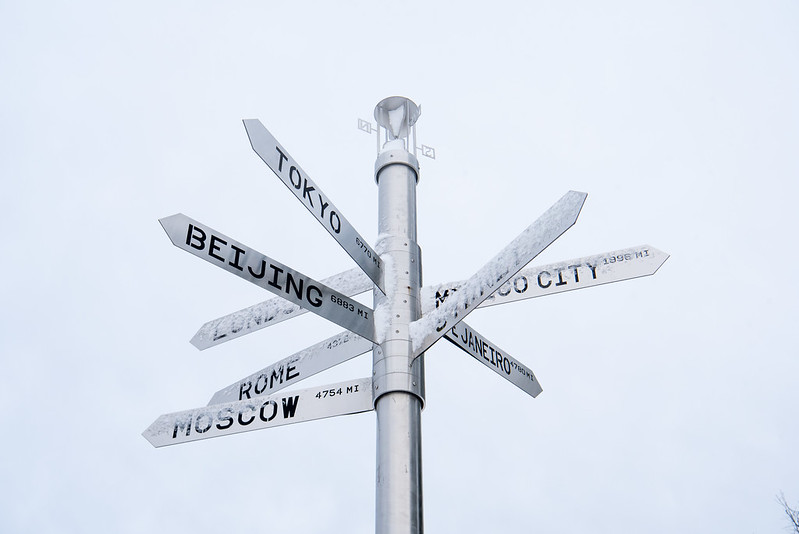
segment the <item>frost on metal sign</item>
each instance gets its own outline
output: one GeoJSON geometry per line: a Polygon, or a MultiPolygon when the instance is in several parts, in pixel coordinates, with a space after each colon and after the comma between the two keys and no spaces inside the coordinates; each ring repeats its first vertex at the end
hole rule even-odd
{"type": "Polygon", "coordinates": [[[258,119],[249,119],[243,121],[253,149],[258,155],[336,240],[379,288],[383,291],[382,266],[380,256],[354,228],[308,175],[278,142],[258,119]]]}
{"type": "Polygon", "coordinates": [[[143,436],[155,447],[159,447],[301,422],[343,415],[372,411],[371,377],[251,399],[203,407],[185,411],[162,415],[143,432],[143,436]]]}
{"type": "Polygon", "coordinates": [[[411,337],[414,353],[418,356],[444,335],[447,326],[452,326],[461,320],[486,299],[575,223],[587,195],[580,192],[570,191],[557,202],[465,283],[453,298],[448,299],[444,304],[411,324],[411,337]]]}
{"type": "MultiPolygon", "coordinates": [[[[523,269],[480,304],[479,308],[558,293],[653,275],[668,258],[668,254],[648,245],[641,245],[624,249],[523,269]]],[[[191,339],[191,343],[202,350],[278,323],[307,312],[307,310],[278,297],[260,303],[205,323],[191,339]]],[[[320,282],[351,298],[372,289],[374,285],[358,267],[324,279],[320,282]]],[[[467,282],[460,281],[422,287],[421,293],[422,312],[426,314],[437,307],[467,282]]]]}
{"type": "Polygon", "coordinates": [[[533,397],[535,397],[542,392],[542,387],[530,369],[478,333],[463,321],[446,330],[444,338],[460,348],[479,362],[533,397]]]}
{"type": "Polygon", "coordinates": [[[342,332],[277,362],[215,393],[209,402],[209,405],[232,402],[270,395],[313,375],[337,365],[369,351],[374,347],[372,342],[351,332],[342,332]]]}
{"type": "MultiPolygon", "coordinates": [[[[173,244],[276,295],[270,300],[206,323],[191,341],[201,350],[311,311],[348,330],[282,359],[216,392],[206,407],[162,415],[142,434],[156,447],[335,416],[377,410],[377,441],[376,532],[420,532],[422,523],[421,488],[421,408],[424,403],[423,362],[416,359],[442,336],[493,372],[535,398],[543,390],[532,370],[462,321],[473,309],[650,275],[669,257],[665,253],[646,245],[535,267],[525,266],[576,222],[587,194],[571,190],[467,281],[420,288],[422,273],[418,255],[415,203],[418,168],[415,124],[422,109],[405,97],[394,96],[382,100],[375,109],[378,155],[374,173],[379,191],[378,233],[383,243],[397,242],[405,245],[381,247],[382,259],[308,175],[257,119],[243,121],[253,150],[349,254],[359,268],[317,281],[181,214],[160,219],[173,244]],[[384,340],[374,352],[372,377],[294,391],[285,391],[304,379],[373,349],[377,340],[374,312],[352,298],[371,289],[378,307],[380,339],[385,331],[398,334],[384,340]],[[381,128],[385,130],[386,143],[381,151],[381,128]]],[[[421,145],[422,155],[435,159],[435,148],[421,145]]],[[[373,130],[371,122],[359,120],[358,127],[370,134],[373,130]]]]}
{"type": "Polygon", "coordinates": [[[159,219],[174,245],[312,312],[368,339],[374,341],[374,327],[371,309],[309,277],[240,243],[225,235],[182,214],[159,219]]]}
{"type": "MultiPolygon", "coordinates": [[[[274,297],[265,301],[217,319],[205,323],[191,339],[191,343],[201,351],[208,348],[278,323],[307,312],[307,310],[280,297],[274,297]]],[[[322,280],[321,283],[349,297],[357,295],[373,289],[374,285],[361,269],[357,267],[322,280]]]]}
{"type": "MultiPolygon", "coordinates": [[[[619,250],[521,270],[514,277],[503,284],[479,306],[484,307],[553,294],[646,276],[653,275],[670,256],[648,244],[619,250]]],[[[458,282],[426,287],[422,289],[423,313],[436,308],[445,300],[459,290],[466,282],[458,282]]]]}

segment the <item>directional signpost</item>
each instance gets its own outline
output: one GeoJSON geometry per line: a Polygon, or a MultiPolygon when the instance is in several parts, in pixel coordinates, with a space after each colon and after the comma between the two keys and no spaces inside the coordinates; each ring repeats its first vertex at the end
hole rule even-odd
{"type": "MultiPolygon", "coordinates": [[[[204,324],[191,340],[191,343],[201,350],[211,347],[283,321],[301,314],[306,313],[306,309],[279,297],[275,297],[268,300],[204,324]]],[[[358,267],[348,271],[323,279],[321,283],[349,297],[357,295],[372,289],[374,285],[358,267]]]]}
{"type": "Polygon", "coordinates": [[[301,422],[341,415],[348,415],[372,410],[371,379],[365,378],[345,382],[263,397],[214,405],[160,416],[142,435],[154,446],[158,447],[301,422]]]}
{"type": "Polygon", "coordinates": [[[211,405],[248,399],[273,393],[313,375],[372,350],[373,346],[372,342],[351,332],[343,332],[275,363],[215,393],[208,404],[211,405]]]}
{"type": "MultiPolygon", "coordinates": [[[[484,307],[595,286],[654,274],[669,256],[661,251],[647,245],[640,246],[521,270],[513,277],[500,286],[494,293],[481,303],[479,307],[484,307]]],[[[463,287],[467,282],[457,282],[422,288],[422,297],[424,305],[423,311],[427,312],[437,307],[445,300],[463,287]]]]}
{"type": "Polygon", "coordinates": [[[358,233],[306,173],[258,120],[243,121],[253,149],[258,155],[326,229],[381,290],[383,286],[381,260],[379,256],[358,233]]]}
{"type": "MultiPolygon", "coordinates": [[[[317,281],[181,213],[159,220],[176,246],[276,295],[271,299],[204,324],[191,341],[200,351],[311,311],[347,330],[276,362],[216,392],[205,407],[163,415],[144,431],[144,437],[157,447],[329,417],[376,411],[377,457],[375,528],[377,533],[423,533],[421,446],[421,413],[425,401],[424,354],[442,337],[533,398],[543,390],[532,370],[462,321],[474,309],[652,275],[669,256],[648,244],[536,267],[525,266],[576,222],[587,194],[571,190],[468,280],[422,287],[421,250],[416,240],[416,185],[419,179],[415,127],[422,110],[405,97],[390,97],[380,102],[375,109],[378,156],[374,167],[378,190],[378,241],[373,249],[286,150],[257,119],[243,122],[254,151],[355,261],[357,268],[317,281]],[[304,379],[372,350],[373,372],[371,377],[300,390],[287,390],[304,379]],[[372,289],[373,308],[364,305],[352,298],[372,289]]],[[[359,120],[359,128],[372,133],[371,123],[359,120]]]]}
{"type": "Polygon", "coordinates": [[[500,349],[467,325],[461,320],[457,325],[447,328],[443,337],[460,348],[479,362],[524,391],[534,398],[542,392],[542,388],[531,370],[523,364],[500,349]]]}
{"type": "Polygon", "coordinates": [[[374,326],[371,309],[324,285],[224,235],[181,214],[159,220],[172,241],[176,246],[255,284],[307,310],[315,313],[370,340],[374,340],[374,326]]]}
{"type": "MultiPolygon", "coordinates": [[[[494,305],[548,295],[646,276],[653,275],[669,256],[647,244],[636,247],[612,251],[605,253],[521,270],[478,306],[482,308],[494,305]]],[[[225,316],[208,322],[200,328],[191,341],[198,349],[203,350],[305,313],[306,310],[281,298],[276,297],[225,316]]],[[[373,288],[372,281],[356,268],[321,280],[324,284],[350,297],[363,293],[373,288]]],[[[422,311],[426,314],[464,285],[464,281],[422,287],[421,293],[422,311]]]]}

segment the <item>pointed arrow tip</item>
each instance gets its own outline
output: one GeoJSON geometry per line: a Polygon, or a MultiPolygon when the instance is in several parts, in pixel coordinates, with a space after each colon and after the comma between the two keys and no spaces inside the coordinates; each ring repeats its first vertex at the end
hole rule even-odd
{"type": "Polygon", "coordinates": [[[175,239],[176,236],[175,231],[175,225],[173,221],[180,219],[187,219],[187,217],[181,213],[178,213],[167,217],[161,218],[158,220],[164,230],[174,245],[178,245],[175,239]]]}
{"type": "Polygon", "coordinates": [[[196,348],[201,351],[206,349],[209,345],[203,340],[204,336],[201,335],[199,330],[190,340],[190,344],[196,348]]]}

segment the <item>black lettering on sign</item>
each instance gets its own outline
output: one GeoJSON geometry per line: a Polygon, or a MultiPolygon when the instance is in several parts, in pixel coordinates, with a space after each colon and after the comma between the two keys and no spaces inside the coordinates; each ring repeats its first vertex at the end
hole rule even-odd
{"type": "Polygon", "coordinates": [[[501,286],[497,291],[498,295],[503,297],[509,295],[511,291],[511,282],[507,282],[501,286]],[[504,289],[507,288],[507,290],[504,289]]]}
{"type": "Polygon", "coordinates": [[[259,416],[262,421],[267,422],[273,420],[276,416],[278,412],[278,407],[277,403],[273,400],[267,400],[262,406],[260,410],[259,416]],[[270,415],[267,416],[265,411],[268,405],[272,410],[270,415]]]}
{"type": "MultiPolygon", "coordinates": [[[[322,307],[324,296],[321,288],[300,275],[268,262],[264,258],[247,263],[247,249],[238,246],[193,224],[188,224],[185,245],[198,250],[207,250],[208,256],[222,262],[226,262],[230,266],[240,271],[246,271],[251,277],[257,280],[266,280],[266,284],[300,301],[304,301],[316,308],[322,307]]],[[[225,337],[228,333],[220,333],[216,331],[214,341],[225,337]]],[[[249,323],[233,330],[233,334],[251,326],[249,323]]],[[[256,324],[260,324],[261,318],[256,318],[256,324]]],[[[331,212],[331,217],[336,217],[335,212],[331,212]]],[[[368,319],[364,311],[360,314],[368,319]]],[[[355,312],[354,306],[350,311],[355,312]]]]}
{"type": "Polygon", "coordinates": [[[224,430],[231,427],[234,422],[233,414],[233,410],[230,406],[219,411],[217,415],[217,419],[219,419],[220,423],[217,423],[216,427],[220,430],[224,430]],[[224,412],[226,415],[222,416],[224,412]],[[222,422],[227,423],[223,425],[222,422]]]}
{"type": "Polygon", "coordinates": [[[285,419],[294,417],[298,405],[299,397],[297,394],[295,397],[282,398],[283,410],[283,416],[285,419]]]}
{"type": "Polygon", "coordinates": [[[578,265],[569,265],[568,268],[573,270],[575,281],[575,283],[579,283],[579,277],[578,270],[580,266],[578,265]]]}
{"type": "Polygon", "coordinates": [[[450,289],[445,289],[442,295],[437,289],[435,297],[435,307],[437,308],[448,298],[450,291],[456,292],[457,288],[452,288],[450,289]]]}
{"type": "Polygon", "coordinates": [[[243,400],[244,394],[248,399],[251,398],[249,392],[253,384],[249,381],[240,384],[239,399],[239,400],[243,400]]]}
{"type": "Polygon", "coordinates": [[[313,285],[308,285],[306,292],[306,299],[312,306],[316,307],[320,307],[323,301],[322,298],[322,292],[317,286],[313,285]],[[312,291],[316,293],[316,295],[312,297],[311,294],[312,291]]]}
{"type": "Polygon", "coordinates": [[[213,418],[209,415],[205,413],[201,413],[196,417],[194,428],[197,433],[203,433],[209,430],[213,425],[213,418]],[[207,425],[203,425],[201,428],[201,419],[207,418],[207,425]]]}
{"type": "Polygon", "coordinates": [[[337,213],[333,210],[331,210],[330,215],[330,225],[333,230],[336,234],[340,233],[341,229],[341,221],[337,213]],[[335,216],[335,222],[333,221],[335,216]]]}
{"type": "Polygon", "coordinates": [[[286,155],[277,147],[275,147],[280,156],[279,165],[279,171],[282,171],[283,162],[288,160],[286,159],[288,159],[286,155]]]}
{"type": "Polygon", "coordinates": [[[528,287],[528,282],[526,277],[522,275],[522,276],[516,278],[513,282],[513,287],[515,292],[519,294],[525,293],[528,287]],[[519,281],[523,282],[522,283],[521,288],[519,285],[519,281]]]}
{"type": "Polygon", "coordinates": [[[551,280],[548,280],[545,285],[542,281],[542,276],[545,275],[551,278],[550,272],[546,271],[541,271],[538,275],[537,279],[538,281],[538,285],[543,289],[545,289],[551,286],[552,282],[551,280]]]}
{"type": "Polygon", "coordinates": [[[181,432],[185,427],[185,435],[188,436],[190,435],[192,419],[190,416],[188,420],[182,419],[175,419],[173,434],[173,440],[177,437],[179,429],[181,432]]]}
{"type": "Polygon", "coordinates": [[[253,413],[251,417],[245,422],[242,417],[244,409],[248,409],[255,413],[256,409],[254,405],[249,404],[244,408],[240,409],[238,416],[238,421],[240,425],[245,426],[251,424],[255,419],[255,414],[253,413]]]}
{"type": "Polygon", "coordinates": [[[242,253],[246,251],[234,245],[231,245],[231,248],[234,250],[235,254],[233,261],[229,262],[229,266],[230,265],[239,270],[243,272],[243,267],[239,264],[239,260],[242,253]]]}
{"type": "Polygon", "coordinates": [[[272,280],[267,282],[270,286],[277,288],[279,290],[283,288],[278,284],[278,277],[280,273],[283,273],[283,270],[277,267],[272,264],[268,265],[273,271],[273,275],[272,280]]]}
{"type": "Polygon", "coordinates": [[[298,190],[302,187],[302,178],[299,172],[296,167],[292,165],[289,171],[289,179],[294,188],[298,190]],[[297,179],[297,183],[295,183],[293,177],[296,172],[297,179]]]}
{"type": "Polygon", "coordinates": [[[251,266],[248,266],[248,271],[250,275],[257,279],[260,279],[264,277],[266,270],[266,264],[265,260],[261,260],[261,262],[260,271],[257,273],[253,270],[251,266]]]}
{"type": "MultiPolygon", "coordinates": [[[[325,213],[330,204],[322,195],[314,186],[310,184],[307,177],[302,176],[299,168],[295,165],[291,164],[288,171],[288,181],[294,189],[302,192],[299,196],[310,208],[313,212],[317,212],[317,206],[314,202],[314,193],[318,202],[318,216],[320,220],[327,223],[332,231],[338,235],[341,231],[341,217],[333,210],[330,211],[326,221],[325,213]]],[[[283,171],[283,163],[289,161],[288,156],[284,153],[276,146],[275,148],[279,156],[278,166],[278,170],[282,175],[283,171]]]]}
{"type": "Polygon", "coordinates": [[[304,184],[302,194],[303,199],[307,198],[308,202],[311,206],[312,207],[314,207],[312,199],[309,194],[311,191],[315,191],[315,187],[311,186],[309,188],[307,178],[304,179],[304,184]]]}
{"type": "Polygon", "coordinates": [[[303,296],[303,290],[304,280],[300,279],[298,284],[291,273],[287,273],[286,293],[289,294],[293,286],[293,289],[297,299],[302,300],[303,296]]]}
{"type": "Polygon", "coordinates": [[[210,240],[209,248],[208,252],[209,256],[210,256],[220,261],[224,261],[226,259],[213,253],[222,249],[218,246],[217,243],[221,243],[223,245],[227,245],[227,242],[223,240],[212,234],[210,240]]]}
{"type": "Polygon", "coordinates": [[[203,250],[205,246],[206,234],[202,229],[190,224],[189,223],[186,241],[186,245],[190,246],[198,250],[203,250]],[[195,239],[198,243],[194,244],[195,239]]]}
{"type": "MultiPolygon", "coordinates": [[[[175,418],[173,425],[172,440],[190,436],[192,429],[198,434],[206,433],[213,428],[222,431],[232,428],[237,421],[239,426],[248,426],[258,419],[265,423],[273,421],[280,413],[286,419],[295,417],[300,400],[299,395],[282,398],[280,403],[273,399],[267,399],[260,406],[249,403],[237,406],[227,405],[215,413],[210,411],[203,411],[175,418]]],[[[340,388],[336,394],[341,394],[340,388]]],[[[358,388],[355,386],[356,393],[358,388]]]]}
{"type": "Polygon", "coordinates": [[[293,366],[290,364],[287,365],[286,376],[286,381],[288,381],[298,377],[301,374],[297,371],[296,370],[296,366],[293,366]],[[294,372],[294,374],[291,373],[294,372]]]}

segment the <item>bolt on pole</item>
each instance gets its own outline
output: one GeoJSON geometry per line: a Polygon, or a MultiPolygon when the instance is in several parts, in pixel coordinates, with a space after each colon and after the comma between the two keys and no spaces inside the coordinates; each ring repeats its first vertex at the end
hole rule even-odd
{"type": "Polygon", "coordinates": [[[385,294],[375,287],[374,294],[375,324],[379,343],[373,350],[373,396],[377,417],[375,530],[377,534],[422,534],[423,528],[421,413],[424,403],[424,357],[414,359],[409,324],[421,316],[420,291],[422,284],[421,251],[417,241],[416,218],[416,187],[419,175],[419,165],[415,155],[415,139],[411,139],[412,128],[421,113],[419,107],[407,98],[394,96],[384,99],[375,108],[375,120],[384,131],[385,142],[380,149],[375,165],[375,177],[378,187],[378,240],[376,248],[384,262],[384,280],[385,294]]]}

